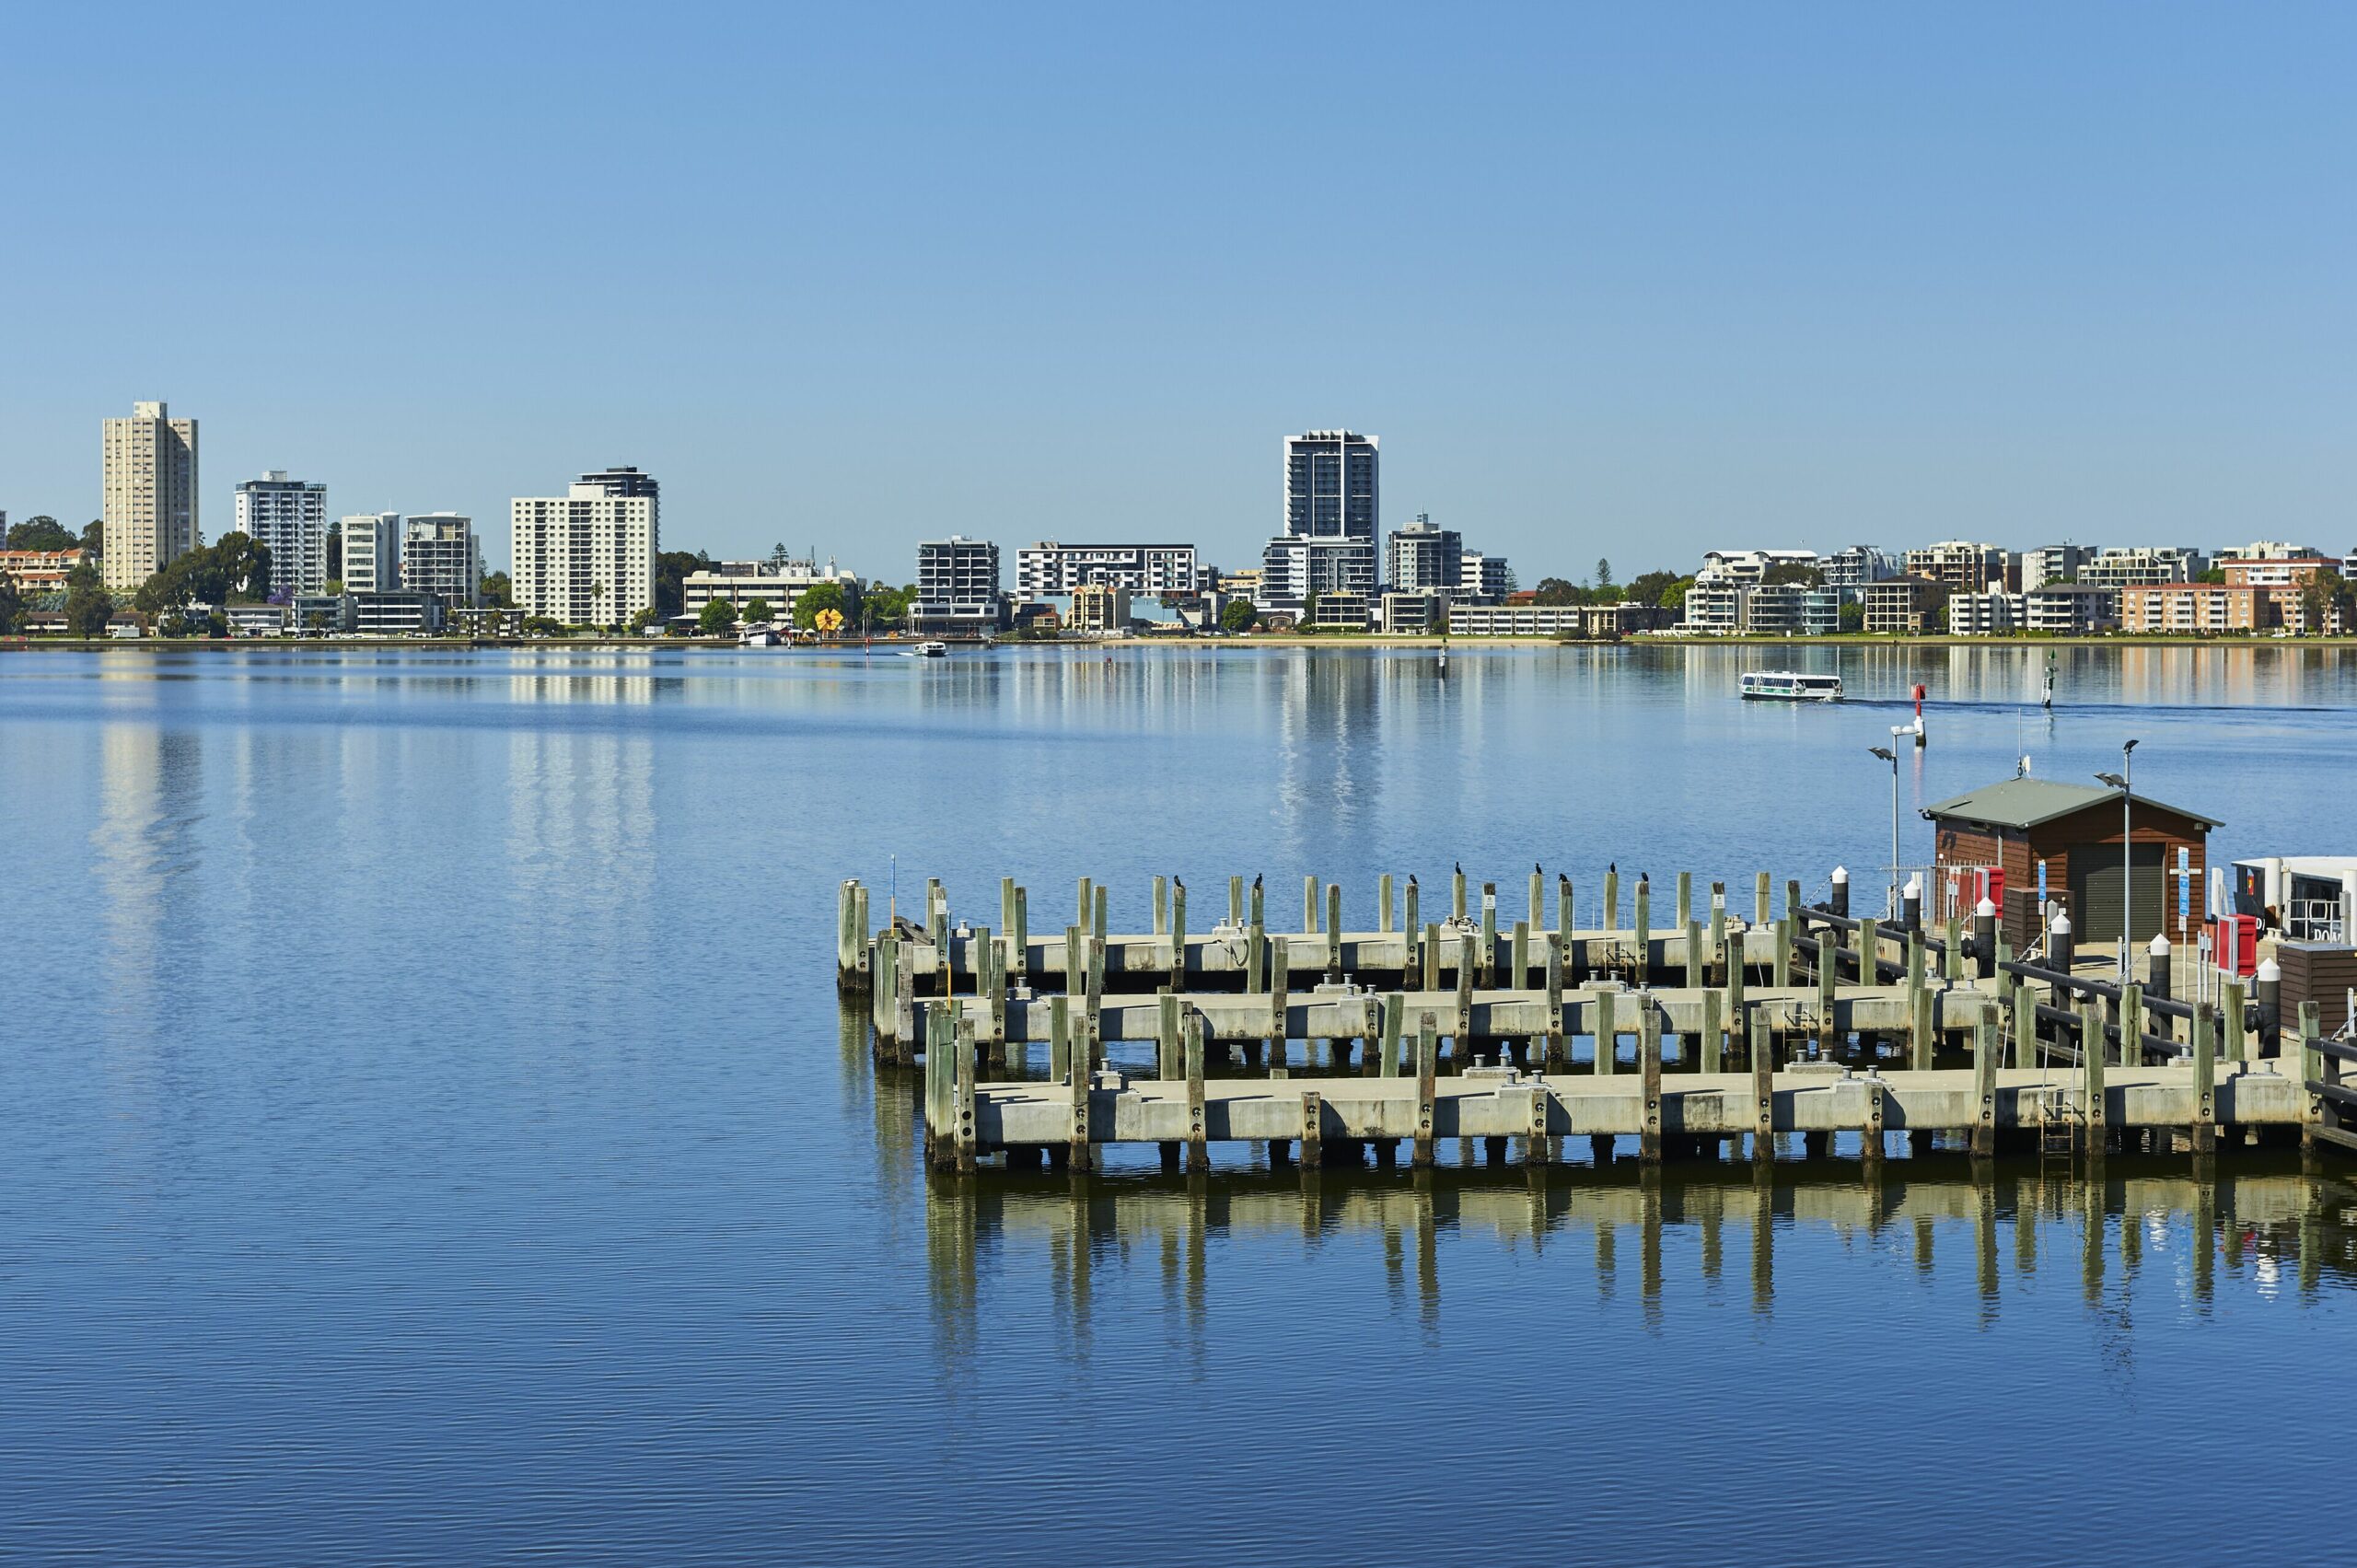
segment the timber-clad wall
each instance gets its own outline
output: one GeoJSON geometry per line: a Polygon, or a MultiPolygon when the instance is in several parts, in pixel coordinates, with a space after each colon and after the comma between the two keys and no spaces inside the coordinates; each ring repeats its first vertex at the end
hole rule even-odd
{"type": "MultiPolygon", "coordinates": [[[[2049,899],[2069,911],[2073,855],[2105,865],[2115,865],[2120,857],[2119,810],[2116,797],[2023,831],[1959,819],[1938,820],[1935,834],[1935,860],[1942,865],[1998,865],[2003,871],[2006,891],[2002,917],[2003,935],[2017,952],[2026,950],[2038,937],[2037,863],[2047,862],[2049,899]]],[[[2161,846],[2164,866],[2165,927],[2174,942],[2177,933],[2176,853],[2181,846],[2188,851],[2194,881],[2193,906],[2198,912],[2206,901],[2206,832],[2199,822],[2164,807],[2140,805],[2132,819],[2134,843],[2161,846]]],[[[2084,924],[2079,911],[2070,910],[2074,924],[2084,924]]],[[[2148,912],[2139,911],[2140,926],[2148,912]]]]}
{"type": "Polygon", "coordinates": [[[2303,1003],[2316,1003],[2320,1028],[2328,1034],[2337,1033],[2349,1019],[2348,992],[2357,985],[2357,947],[2286,941],[2278,946],[2277,959],[2282,971],[2282,999],[2288,1013],[2303,1003]]]}

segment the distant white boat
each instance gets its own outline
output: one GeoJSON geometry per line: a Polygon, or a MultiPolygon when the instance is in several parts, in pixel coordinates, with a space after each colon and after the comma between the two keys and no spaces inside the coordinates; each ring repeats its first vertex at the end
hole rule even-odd
{"type": "Polygon", "coordinates": [[[740,646],[750,648],[767,648],[780,645],[783,640],[773,627],[766,625],[749,627],[739,636],[740,646]]]}
{"type": "Polygon", "coordinates": [[[902,656],[932,658],[946,657],[948,652],[947,644],[935,640],[921,641],[913,649],[903,651],[902,656]]]}
{"type": "Polygon", "coordinates": [[[1843,685],[1840,676],[1787,671],[1745,672],[1740,679],[1740,692],[1743,699],[1806,702],[1840,702],[1843,698],[1843,685]]]}

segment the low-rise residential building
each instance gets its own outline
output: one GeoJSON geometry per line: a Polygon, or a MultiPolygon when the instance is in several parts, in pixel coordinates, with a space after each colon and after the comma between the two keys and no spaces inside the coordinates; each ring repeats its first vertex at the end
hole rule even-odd
{"type": "Polygon", "coordinates": [[[1374,609],[1368,594],[1353,589],[1318,593],[1308,606],[1299,623],[1317,630],[1366,631],[1372,623],[1374,609]]]}
{"type": "Polygon", "coordinates": [[[1452,635],[1606,639],[1660,628],[1672,613],[1655,607],[1623,603],[1597,605],[1538,606],[1534,604],[1487,606],[1451,605],[1447,611],[1447,628],[1452,635]]]}
{"type": "Polygon", "coordinates": [[[0,575],[12,579],[22,592],[30,593],[65,589],[70,572],[92,559],[89,552],[77,548],[57,551],[0,549],[0,575]]]}
{"type": "Polygon", "coordinates": [[[1724,579],[1708,583],[1698,580],[1686,593],[1683,629],[1689,633],[1706,635],[1746,634],[1781,636],[1832,634],[1840,630],[1840,594],[1835,589],[1810,587],[1801,583],[1760,583],[1746,586],[1724,579]]]}
{"type": "Polygon", "coordinates": [[[1953,593],[1980,594],[1993,590],[2007,591],[2018,586],[2018,577],[2012,555],[2001,546],[1988,543],[1952,540],[1905,553],[1905,573],[1947,587],[1953,593]]]}
{"type": "Polygon", "coordinates": [[[2105,547],[2082,559],[2076,579],[2083,584],[2119,590],[2133,586],[2189,582],[2201,575],[2207,564],[2201,553],[2188,547],[2105,547]]]}
{"type": "Polygon", "coordinates": [[[1698,578],[1685,595],[1682,628],[1689,633],[1706,635],[1734,635],[1741,629],[1744,588],[1734,579],[1715,578],[1707,582],[1698,578]]]}
{"type": "Polygon", "coordinates": [[[2304,591],[2310,580],[2335,566],[2328,558],[2228,559],[2220,563],[2225,583],[2133,584],[2121,590],[2121,625],[2129,633],[2205,635],[2279,632],[2294,635],[2338,629],[2339,615],[2332,612],[2328,626],[2311,628],[2304,591]]]}
{"type": "Polygon", "coordinates": [[[515,638],[524,636],[525,611],[516,608],[491,606],[445,610],[444,630],[452,634],[474,637],[515,638]]]}
{"type": "Polygon", "coordinates": [[[221,613],[231,634],[243,636],[275,635],[284,631],[290,622],[290,606],[267,603],[255,604],[238,603],[224,606],[221,613]]]}
{"type": "Polygon", "coordinates": [[[292,625],[298,633],[339,633],[352,631],[354,623],[353,596],[348,593],[296,594],[290,603],[292,625]]]}
{"type": "Polygon", "coordinates": [[[718,561],[683,576],[681,590],[681,614],[695,618],[715,598],[730,603],[743,619],[747,607],[758,600],[767,602],[771,620],[781,622],[790,620],[803,594],[822,584],[834,584],[848,598],[857,597],[859,582],[856,573],[838,569],[830,559],[822,570],[813,559],[718,561]]]}
{"type": "Polygon", "coordinates": [[[1696,581],[1720,585],[1747,586],[1762,583],[1771,570],[1782,565],[1816,569],[1819,563],[1815,552],[1805,550],[1769,549],[1740,551],[1711,551],[1704,553],[1701,569],[1696,573],[1696,581]]]}
{"type": "Polygon", "coordinates": [[[2002,635],[2020,629],[2021,598],[2000,590],[1979,593],[1956,593],[1950,595],[1946,609],[1948,633],[1952,635],[2002,635]]]}
{"type": "Polygon", "coordinates": [[[1870,634],[1920,634],[1924,629],[1924,610],[1934,585],[1910,575],[1868,585],[1860,592],[1864,631],[1870,634]]]}
{"type": "Polygon", "coordinates": [[[2219,564],[2235,561],[2324,560],[2324,552],[2312,547],[2279,541],[2255,541],[2246,545],[2223,547],[2215,553],[2214,560],[2219,564]]]}
{"type": "Polygon", "coordinates": [[[2055,582],[2075,580],[2082,566],[2094,553],[2092,548],[2067,542],[2046,546],[2023,552],[2020,559],[2019,580],[2023,592],[2035,589],[2055,582]]]}
{"type": "Polygon", "coordinates": [[[1037,596],[1067,596],[1079,587],[1090,585],[1116,586],[1147,596],[1193,593],[1209,586],[1198,563],[1196,547],[1190,544],[1066,544],[1050,540],[1018,548],[1016,592],[1037,596]]]}
{"type": "Polygon", "coordinates": [[[1380,600],[1378,628],[1386,633],[1395,635],[1424,634],[1440,630],[1446,624],[1452,604],[1446,593],[1395,590],[1384,593],[1380,600]]]}
{"type": "Polygon", "coordinates": [[[2119,623],[2119,592],[2099,586],[2075,583],[2049,583],[2020,594],[2016,614],[2020,626],[2029,633],[2060,635],[2087,635],[2117,629],[2119,623]]]}
{"type": "Polygon", "coordinates": [[[1512,588],[1512,575],[1505,558],[1479,552],[1464,552],[1461,556],[1457,587],[1452,598],[1465,602],[1486,604],[1503,602],[1512,588]]]}
{"type": "Polygon", "coordinates": [[[1271,540],[1263,549],[1261,591],[1256,601],[1263,608],[1297,613],[1311,597],[1347,592],[1370,601],[1377,587],[1376,551],[1372,540],[1353,538],[1287,536],[1271,540]]]}
{"type": "Polygon", "coordinates": [[[363,635],[389,636],[438,633],[442,628],[442,604],[435,595],[419,590],[399,589],[368,593],[352,593],[345,596],[352,604],[352,630],[363,635]]]}
{"type": "Polygon", "coordinates": [[[1842,604],[1858,603],[1864,586],[1898,575],[1898,567],[1888,552],[1859,543],[1818,559],[1817,565],[1822,575],[1822,586],[1840,593],[1842,604]]]}
{"type": "Polygon", "coordinates": [[[1099,583],[1084,583],[1070,590],[1071,612],[1066,626],[1078,635],[1100,637],[1126,633],[1129,630],[1132,607],[1132,590],[1126,586],[1099,583]]]}

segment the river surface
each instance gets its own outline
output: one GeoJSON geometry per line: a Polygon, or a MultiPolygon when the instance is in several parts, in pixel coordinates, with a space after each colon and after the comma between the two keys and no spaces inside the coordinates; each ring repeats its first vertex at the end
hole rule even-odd
{"type": "Polygon", "coordinates": [[[1901,751],[1902,859],[1928,858],[1919,806],[2014,772],[2084,782],[2134,736],[2138,792],[2221,819],[2212,855],[2349,852],[2357,656],[2303,649],[2061,650],[2055,712],[2037,708],[2042,651],[1802,649],[1792,663],[1842,671],[1855,701],[1834,709],[1738,703],[1735,678],[1759,651],[1456,649],[1445,681],[1428,651],[966,652],[943,661],[796,653],[288,652],[0,656],[0,813],[8,835],[0,1093],[0,1562],[137,1563],[554,1562],[1711,1563],[2346,1562],[2344,1390],[2357,1345],[2357,1189],[2281,1155],[2223,1155],[2208,1183],[2182,1158],[2111,1158],[2098,1185],[2062,1167],[1894,1158],[1873,1186],[1853,1164],[1740,1166],[1268,1174],[1239,1156],[1197,1184],[1135,1167],[1094,1177],[929,1181],[916,1157],[915,1084],[877,1074],[832,992],[834,888],[853,875],[911,909],[937,875],[958,914],[994,924],[1002,874],[1061,924],[1080,876],[1110,884],[1115,929],[1144,926],[1153,874],[1180,875],[1217,913],[1229,874],[1267,873],[1275,917],[1306,873],[1341,882],[1346,925],[1366,923],[1379,872],[1496,879],[1511,911],[1534,861],[1596,889],[1604,867],[1822,888],[1840,862],[1871,891],[1889,854],[1891,772],[1870,754],[1927,685],[1929,747],[1901,751]]]}

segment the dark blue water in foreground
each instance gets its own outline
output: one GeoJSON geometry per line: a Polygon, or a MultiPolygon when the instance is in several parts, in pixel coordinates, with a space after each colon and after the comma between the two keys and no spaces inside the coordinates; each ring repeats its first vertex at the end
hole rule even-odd
{"type": "Polygon", "coordinates": [[[1903,776],[1910,859],[1927,846],[1914,807],[2013,772],[2083,780],[2136,735],[2139,791],[2223,819],[2212,854],[2348,851],[2357,658],[2280,650],[2067,652],[2053,720],[2035,711],[2037,654],[1845,652],[1853,704],[1833,711],[1738,704],[1734,678],[1757,654],[1460,649],[1444,686],[1426,655],[1266,652],[968,655],[939,663],[772,654],[0,656],[0,819],[8,825],[6,1014],[0,1014],[0,1561],[40,1562],[1718,1562],[2347,1561],[2336,1389],[2357,1351],[2357,1191],[2277,1157],[2224,1158],[2208,1185],[2183,1160],[2113,1158],[2097,1190],[2065,1170],[1897,1160],[1874,1189],[1847,1166],[1604,1171],[1219,1175],[1195,1188],[1149,1173],[930,1187],[914,1157],[913,1085],[877,1079],[831,990],[835,882],[945,877],[956,909],[992,922],[1002,872],[1028,883],[1038,926],[1083,874],[1111,881],[1116,927],[1144,924],[1152,874],[1178,872],[1210,903],[1233,872],[1335,877],[1363,919],[1380,870],[1495,877],[1511,909],[1534,859],[1595,885],[1603,866],[1805,881],[1887,854],[1889,772],[1871,757],[1916,679],[1933,687],[1932,745],[1903,776]]]}

